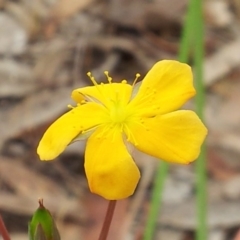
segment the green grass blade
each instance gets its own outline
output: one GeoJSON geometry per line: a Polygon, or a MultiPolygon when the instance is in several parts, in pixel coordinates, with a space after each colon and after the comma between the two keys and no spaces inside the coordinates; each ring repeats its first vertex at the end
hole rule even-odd
{"type": "Polygon", "coordinates": [[[162,195],[163,193],[165,180],[167,175],[168,171],[169,164],[165,162],[161,162],[159,165],[155,176],[154,185],[151,202],[150,206],[149,215],[146,225],[143,239],[146,240],[152,240],[154,235],[156,225],[162,199],[162,195]]]}
{"type": "MultiPolygon", "coordinates": [[[[196,112],[203,121],[203,113],[205,102],[205,94],[203,82],[203,70],[204,48],[203,18],[202,13],[202,0],[193,0],[190,1],[182,36],[180,45],[179,56],[179,61],[183,62],[187,62],[191,50],[193,50],[194,55],[193,55],[195,66],[194,73],[195,71],[195,85],[197,92],[196,99],[196,112]]],[[[200,240],[207,239],[207,199],[206,186],[207,182],[206,165],[206,154],[205,145],[203,145],[201,153],[196,163],[197,179],[197,227],[196,240],[200,240]]],[[[145,234],[143,240],[152,240],[153,238],[157,218],[159,213],[165,179],[168,171],[168,163],[162,163],[157,171],[154,186],[152,199],[148,221],[147,222],[145,234]]]]}
{"type": "Polygon", "coordinates": [[[195,6],[194,0],[190,0],[185,20],[181,38],[179,52],[178,56],[178,60],[181,62],[187,63],[188,61],[190,52],[193,48],[193,31],[195,24],[194,22],[195,16],[194,17],[195,12],[194,6],[195,6]]]}
{"type": "MultiPolygon", "coordinates": [[[[195,21],[194,36],[194,63],[195,69],[194,67],[195,79],[195,85],[197,92],[195,100],[196,107],[196,111],[199,117],[204,121],[205,92],[203,81],[203,72],[204,50],[204,32],[203,27],[204,29],[202,6],[202,0],[194,0],[194,14],[195,18],[194,23],[195,21]]],[[[197,180],[196,178],[197,200],[197,228],[195,240],[200,240],[207,239],[207,184],[206,161],[206,149],[203,143],[201,154],[196,162],[196,172],[197,180]]]]}

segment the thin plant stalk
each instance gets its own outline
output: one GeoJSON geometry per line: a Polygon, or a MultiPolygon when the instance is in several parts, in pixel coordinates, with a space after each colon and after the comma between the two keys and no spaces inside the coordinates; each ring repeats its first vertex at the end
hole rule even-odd
{"type": "Polygon", "coordinates": [[[187,63],[189,59],[189,56],[192,49],[193,51],[194,44],[193,40],[194,40],[193,34],[193,30],[195,27],[195,21],[194,23],[195,16],[194,1],[196,0],[190,0],[189,3],[187,12],[185,20],[184,25],[182,32],[182,35],[180,41],[180,46],[178,56],[178,60],[181,62],[187,63]]]}
{"type": "Polygon", "coordinates": [[[99,240],[106,240],[107,238],[110,227],[112,220],[116,204],[116,200],[110,200],[108,206],[106,214],[103,225],[100,235],[98,239],[99,240]]]}
{"type": "MultiPolygon", "coordinates": [[[[202,0],[194,0],[194,9],[195,15],[194,13],[195,18],[194,39],[194,63],[195,67],[194,71],[195,75],[195,83],[197,94],[195,99],[196,111],[201,120],[204,121],[205,92],[204,88],[203,79],[203,72],[204,50],[204,33],[203,29],[204,25],[203,21],[202,0]]],[[[206,161],[206,148],[204,143],[199,157],[196,163],[196,174],[197,178],[196,181],[196,185],[197,193],[196,191],[197,201],[197,228],[196,235],[195,239],[198,240],[207,239],[207,193],[206,188],[207,184],[206,161]]]]}
{"type": "MultiPolygon", "coordinates": [[[[203,30],[202,5],[202,0],[190,0],[188,8],[186,18],[185,20],[180,43],[179,55],[178,58],[180,62],[188,62],[189,56],[191,51],[195,52],[194,53],[194,61],[196,66],[195,71],[196,84],[196,88],[198,93],[196,97],[196,110],[200,118],[203,119],[204,97],[204,90],[202,80],[202,67],[204,50],[203,49],[203,30]]],[[[157,220],[161,205],[165,179],[166,179],[168,171],[168,163],[162,162],[159,167],[157,171],[157,175],[155,179],[150,207],[149,215],[147,221],[143,239],[146,240],[152,240],[153,238],[157,220]]],[[[197,235],[197,240],[201,240],[206,239],[206,185],[205,150],[205,146],[203,145],[201,153],[197,162],[197,206],[198,218],[197,235]]]]}
{"type": "Polygon", "coordinates": [[[152,240],[154,235],[157,218],[159,214],[160,206],[160,205],[162,198],[164,187],[165,180],[168,173],[168,169],[169,165],[165,162],[161,162],[158,167],[154,182],[154,186],[152,196],[149,213],[149,217],[146,224],[143,240],[152,240]]]}
{"type": "Polygon", "coordinates": [[[0,235],[2,236],[3,240],[10,240],[10,237],[5,225],[1,216],[0,217],[0,235]]]}

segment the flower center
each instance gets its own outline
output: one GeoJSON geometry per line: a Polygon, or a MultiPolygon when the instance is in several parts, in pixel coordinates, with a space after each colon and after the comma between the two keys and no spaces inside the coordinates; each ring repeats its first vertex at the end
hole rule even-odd
{"type": "Polygon", "coordinates": [[[114,103],[112,108],[110,112],[110,117],[112,122],[115,123],[124,123],[127,117],[126,106],[122,106],[121,102],[118,102],[114,103]]]}

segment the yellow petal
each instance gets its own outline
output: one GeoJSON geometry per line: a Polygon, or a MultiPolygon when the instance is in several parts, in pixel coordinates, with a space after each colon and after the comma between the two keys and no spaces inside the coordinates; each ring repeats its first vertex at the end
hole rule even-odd
{"type": "Polygon", "coordinates": [[[86,103],[88,104],[81,105],[75,108],[63,115],[54,122],[47,130],[43,136],[41,140],[37,149],[37,152],[41,160],[51,160],[57,157],[61,153],[62,153],[69,143],[78,135],[83,131],[85,131],[97,126],[106,120],[106,114],[104,110],[104,107],[98,104],[94,103],[86,103]]]}
{"type": "Polygon", "coordinates": [[[193,86],[193,79],[191,69],[187,64],[184,64],[177,61],[168,60],[164,60],[158,62],[152,67],[143,80],[138,92],[136,96],[128,106],[132,109],[137,109],[140,115],[145,116],[153,116],[157,114],[161,114],[165,113],[170,112],[179,108],[189,99],[195,95],[195,90],[193,86]]]}
{"type": "Polygon", "coordinates": [[[116,200],[126,198],[131,195],[132,195],[136,187],[140,177],[139,171],[132,158],[128,152],[122,138],[122,134],[118,128],[108,129],[106,125],[105,127],[99,127],[91,136],[88,140],[86,148],[85,159],[85,169],[90,189],[94,193],[98,194],[103,197],[109,200],[116,200]]]}
{"type": "Polygon", "coordinates": [[[93,86],[81,88],[76,89],[73,91],[71,96],[73,100],[79,103],[87,97],[87,99],[92,99],[90,100],[100,102],[104,105],[108,107],[115,103],[116,102],[121,102],[123,105],[128,103],[131,95],[132,87],[132,86],[126,83],[113,83],[109,84],[100,84],[96,86],[93,86]]]}
{"type": "Polygon", "coordinates": [[[175,163],[186,164],[195,160],[198,156],[200,152],[200,148],[206,136],[207,132],[206,128],[196,114],[192,111],[183,110],[179,110],[174,112],[142,120],[141,124],[132,124],[128,126],[134,138],[130,136],[130,141],[135,144],[136,148],[143,152],[158,158],[166,161],[175,163]]]}

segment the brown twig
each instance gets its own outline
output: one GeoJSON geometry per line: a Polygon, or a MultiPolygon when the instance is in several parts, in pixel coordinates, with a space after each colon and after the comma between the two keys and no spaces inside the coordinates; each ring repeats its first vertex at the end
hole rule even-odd
{"type": "Polygon", "coordinates": [[[105,217],[102,229],[99,237],[98,240],[106,240],[108,235],[109,230],[111,223],[112,219],[116,204],[116,200],[110,200],[108,206],[107,212],[105,217]]]}
{"type": "Polygon", "coordinates": [[[10,237],[5,225],[3,221],[1,215],[0,218],[0,235],[2,236],[3,240],[10,240],[10,237]]]}

